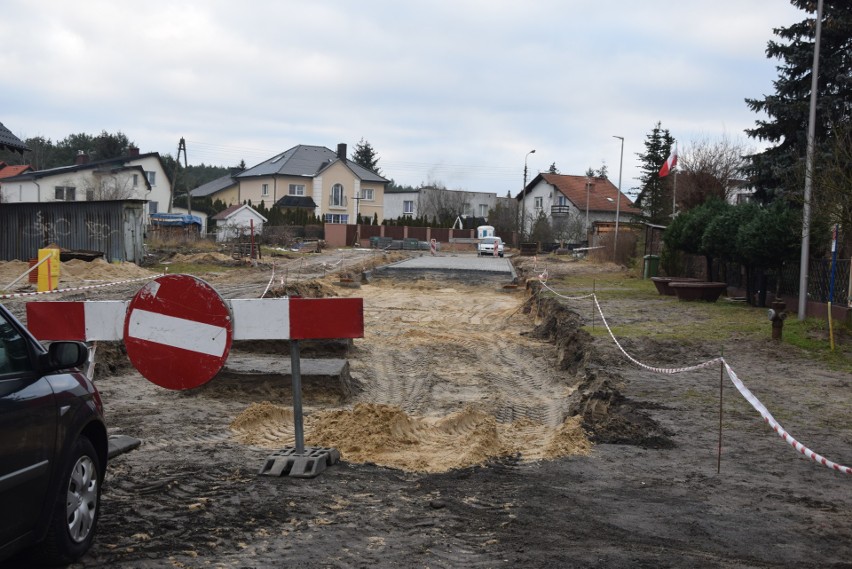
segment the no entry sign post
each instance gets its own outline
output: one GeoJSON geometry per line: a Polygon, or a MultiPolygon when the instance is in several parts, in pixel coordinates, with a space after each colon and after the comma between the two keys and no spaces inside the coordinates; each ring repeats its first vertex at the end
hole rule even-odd
{"type": "Polygon", "coordinates": [[[300,477],[313,477],[340,459],[337,449],[322,447],[305,448],[304,439],[300,360],[300,341],[314,339],[347,339],[364,337],[363,298],[301,298],[293,297],[223,300],[209,284],[190,275],[166,275],[149,282],[129,301],[31,302],[27,304],[27,320],[29,329],[38,340],[124,341],[130,360],[145,378],[164,388],[182,390],[199,387],[214,377],[224,365],[233,340],[255,340],[278,339],[289,340],[294,414],[295,448],[287,447],[269,456],[259,473],[264,475],[300,477]]]}

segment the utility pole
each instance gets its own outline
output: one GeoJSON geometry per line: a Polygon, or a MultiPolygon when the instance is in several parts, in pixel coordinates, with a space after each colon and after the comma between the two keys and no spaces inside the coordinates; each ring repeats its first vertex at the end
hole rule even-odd
{"type": "Polygon", "coordinates": [[[823,11],[823,0],[818,0],[816,17],[815,40],[809,113],[809,123],[807,137],[806,166],[804,194],[803,213],[802,239],[800,261],[799,295],[798,304],[798,319],[803,321],[806,317],[807,307],[807,299],[810,229],[811,201],[816,111],[819,59],[821,32],[821,23],[823,11]]]}
{"type": "MultiPolygon", "coordinates": [[[[177,152],[175,159],[175,165],[168,207],[168,213],[172,213],[174,197],[177,182],[177,178],[179,169],[181,152],[183,152],[184,162],[185,169],[187,166],[186,145],[185,140],[182,136],[179,141],[177,152]]],[[[187,192],[188,212],[191,216],[191,196],[188,189],[187,192]]]]}
{"type": "Polygon", "coordinates": [[[525,194],[527,182],[527,176],[528,172],[527,161],[529,155],[537,151],[533,149],[526,154],[524,164],[524,171],[523,188],[521,194],[522,204],[522,208],[520,230],[520,241],[523,242],[524,240],[525,221],[525,194]]]}
{"type": "Polygon", "coordinates": [[[623,160],[624,138],[620,136],[614,135],[613,136],[621,141],[621,153],[619,169],[618,190],[616,198],[615,234],[613,250],[613,261],[617,263],[617,255],[618,237],[619,225],[620,203],[621,194],[622,172],[623,160]]]}

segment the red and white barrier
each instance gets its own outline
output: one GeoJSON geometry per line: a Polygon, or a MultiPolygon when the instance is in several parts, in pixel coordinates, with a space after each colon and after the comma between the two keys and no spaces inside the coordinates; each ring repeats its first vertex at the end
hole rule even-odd
{"type": "Polygon", "coordinates": [[[27,323],[32,334],[40,340],[124,341],[129,359],[140,373],[155,384],[171,389],[190,389],[207,383],[222,369],[234,340],[279,339],[293,340],[350,338],[363,337],[363,298],[329,298],[319,299],[289,298],[224,300],[206,281],[187,275],[166,275],[148,283],[138,291],[131,301],[33,302],[27,304],[27,323]]]}
{"type": "MultiPolygon", "coordinates": [[[[324,298],[318,299],[281,297],[270,299],[239,299],[225,300],[233,314],[233,340],[356,338],[363,337],[363,298],[324,298]]],[[[27,303],[27,325],[36,338],[43,341],[66,340],[89,341],[122,341],[124,337],[124,325],[129,301],[83,301],[79,302],[48,301],[27,303]]]]}

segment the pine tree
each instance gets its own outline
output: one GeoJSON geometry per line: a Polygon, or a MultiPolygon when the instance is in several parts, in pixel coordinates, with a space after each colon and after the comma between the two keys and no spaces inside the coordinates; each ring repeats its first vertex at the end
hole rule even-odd
{"type": "MultiPolygon", "coordinates": [[[[780,62],[777,68],[780,76],[774,81],[775,93],[760,99],[745,99],[751,110],[769,115],[767,120],[757,120],[755,128],[746,131],[748,136],[774,144],[760,153],[749,156],[750,162],[748,172],[756,188],[758,198],[769,202],[777,196],[802,191],[803,162],[806,155],[815,35],[816,3],[810,0],[790,0],[793,5],[807,12],[810,17],[794,25],[773,30],[780,40],[769,40],[766,51],[767,58],[777,58],[780,62]]],[[[829,154],[836,131],[852,121],[852,3],[848,0],[825,0],[821,33],[815,133],[815,157],[829,154]]]]}
{"type": "Polygon", "coordinates": [[[672,191],[673,175],[660,178],[659,170],[670,154],[675,141],[667,129],[663,129],[659,121],[647,136],[645,143],[646,153],[636,153],[642,165],[641,169],[642,173],[640,180],[641,184],[640,191],[636,200],[636,206],[641,208],[650,223],[663,224],[670,220],[672,209],[672,191]]]}
{"type": "Polygon", "coordinates": [[[377,153],[370,144],[369,142],[362,138],[356,146],[351,157],[352,161],[369,170],[377,174],[381,175],[381,171],[378,166],[379,157],[377,153]]]}

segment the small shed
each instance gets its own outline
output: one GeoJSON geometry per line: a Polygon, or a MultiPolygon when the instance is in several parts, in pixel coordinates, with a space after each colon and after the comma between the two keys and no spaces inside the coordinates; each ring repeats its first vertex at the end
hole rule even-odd
{"type": "Polygon", "coordinates": [[[217,242],[222,242],[237,239],[243,236],[249,236],[253,230],[255,235],[262,233],[263,225],[267,220],[264,216],[248,205],[234,205],[213,216],[211,219],[216,222],[216,238],[217,242]]]}
{"type": "Polygon", "coordinates": [[[154,213],[149,215],[150,226],[149,231],[163,239],[167,237],[181,236],[189,234],[196,236],[200,235],[202,226],[202,221],[200,217],[188,214],[172,213],[154,213]]]}

